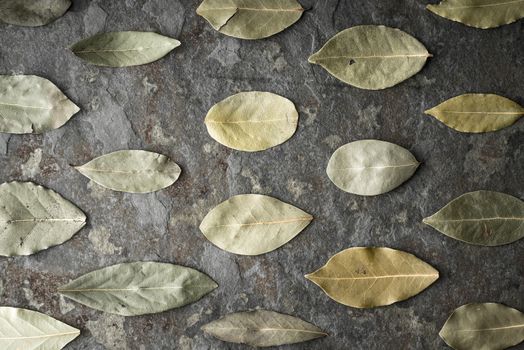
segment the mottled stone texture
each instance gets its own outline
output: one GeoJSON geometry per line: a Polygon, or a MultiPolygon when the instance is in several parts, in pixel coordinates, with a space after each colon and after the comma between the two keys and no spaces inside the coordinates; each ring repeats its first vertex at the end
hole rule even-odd
{"type": "Polygon", "coordinates": [[[524,105],[524,21],[490,30],[473,29],[438,17],[425,10],[426,0],[377,0],[327,1],[300,0],[309,11],[291,28],[266,40],[244,41],[223,36],[195,14],[197,0],[76,0],[66,16],[40,29],[0,25],[0,65],[2,74],[37,74],[53,81],[83,110],[60,129],[41,135],[0,135],[0,181],[31,180],[54,189],[78,205],[89,217],[88,225],[68,242],[30,257],[0,258],[0,304],[27,307],[53,316],[83,330],[69,349],[244,349],[203,335],[200,326],[226,313],[260,307],[298,316],[330,332],[329,338],[282,348],[287,349],[446,349],[437,333],[449,314],[457,307],[468,302],[500,302],[524,311],[524,240],[500,248],[478,247],[455,241],[422,224],[421,220],[464,192],[482,189],[501,191],[524,199],[524,121],[501,131],[478,135],[460,134],[422,112],[448,98],[467,92],[499,93],[524,105]],[[126,318],[102,313],[60,298],[57,287],[84,273],[112,264],[138,260],[171,262],[197,268],[213,277],[221,286],[197,303],[161,314],[126,318]],[[350,246],[386,246],[410,252],[439,269],[442,278],[418,296],[392,306],[365,311],[338,305],[302,276],[322,266],[330,256],[350,246]],[[341,83],[318,66],[309,65],[306,58],[339,31],[358,24],[382,24],[399,28],[417,37],[434,56],[417,76],[384,91],[364,91],[341,83]],[[316,216],[312,224],[292,241],[276,251],[257,257],[234,256],[215,247],[199,232],[198,225],[209,210],[230,196],[243,193],[269,194],[299,207],[316,216]],[[287,143],[259,153],[242,153],[225,148],[210,138],[202,121],[211,105],[234,93],[248,90],[267,90],[294,100],[300,111],[299,131],[287,143]],[[344,143],[368,137],[393,142],[410,150],[423,163],[412,179],[388,194],[367,198],[341,192],[329,180],[324,170],[333,151],[344,143]],[[72,168],[102,154],[122,149],[144,149],[166,154],[182,166],[184,175],[173,186],[153,194],[137,195],[114,192],[91,183],[72,168]],[[154,31],[179,39],[183,45],[163,59],[150,65],[120,69],[99,68],[80,61],[66,48],[93,33],[120,30],[154,31]]]}

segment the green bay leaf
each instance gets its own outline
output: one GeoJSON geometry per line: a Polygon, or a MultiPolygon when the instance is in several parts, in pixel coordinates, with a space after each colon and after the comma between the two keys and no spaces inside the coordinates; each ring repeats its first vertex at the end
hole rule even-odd
{"type": "Polygon", "coordinates": [[[209,134],[218,142],[228,147],[238,150],[252,152],[264,150],[286,142],[295,132],[298,124],[298,113],[293,103],[289,100],[273,93],[255,91],[251,92],[244,92],[233,95],[214,105],[209,111],[205,119],[205,123],[209,134]]]}
{"type": "Polygon", "coordinates": [[[136,193],[145,193],[157,191],[171,185],[177,180],[181,173],[180,167],[166,156],[157,153],[140,150],[122,150],[101,156],[81,166],[74,167],[83,175],[104,187],[117,191],[136,193]]]}
{"type": "Polygon", "coordinates": [[[232,253],[244,255],[257,255],[266,253],[276,249],[288,242],[304,229],[311,221],[313,217],[300,209],[272,197],[255,194],[236,195],[220,204],[208,213],[200,225],[200,229],[207,239],[220,248],[232,253]]]}
{"type": "Polygon", "coordinates": [[[0,21],[10,24],[22,26],[28,26],[33,27],[45,25],[64,15],[64,14],[71,5],[71,0],[40,0],[36,1],[26,0],[0,0],[0,21]]]}
{"type": "Polygon", "coordinates": [[[74,205],[55,192],[30,182],[9,182],[0,185],[0,255],[6,256],[23,255],[30,255],[37,252],[62,243],[68,240],[86,224],[86,217],[83,212],[74,205]]]}
{"type": "Polygon", "coordinates": [[[203,17],[212,25],[214,29],[226,35],[244,39],[259,39],[268,37],[282,31],[300,19],[304,10],[298,1],[293,0],[204,0],[197,9],[197,14],[203,17]]]}
{"type": "Polygon", "coordinates": [[[514,22],[524,17],[524,0],[443,0],[437,5],[431,4],[427,6],[428,10],[442,17],[465,24],[469,26],[484,29],[493,28],[514,22]]]}
{"type": "Polygon", "coordinates": [[[437,280],[439,276],[438,271],[412,254],[388,248],[353,247],[345,250],[335,255],[321,268],[305,277],[319,286],[330,298],[344,305],[360,308],[369,308],[388,305],[407,299],[421,292],[437,280]]]}
{"type": "Polygon", "coordinates": [[[91,272],[76,279],[59,289],[60,294],[80,303],[98,310],[124,316],[130,316],[156,313],[183,306],[198,300],[216,288],[217,284],[205,274],[191,268],[166,263],[148,262],[135,262],[114,265],[91,272]]]}
{"type": "Polygon", "coordinates": [[[433,116],[446,125],[460,132],[477,133],[495,131],[507,127],[511,125],[524,115],[524,108],[518,104],[507,98],[492,94],[465,94],[450,99],[433,108],[429,109],[425,113],[433,116]]]}
{"type": "Polygon", "coordinates": [[[399,186],[412,176],[420,164],[409,151],[397,145],[388,142],[376,140],[361,140],[346,144],[335,151],[329,161],[327,168],[327,172],[328,176],[335,185],[344,191],[360,195],[371,196],[382,194],[392,190],[399,186]]]}
{"type": "Polygon", "coordinates": [[[421,70],[430,54],[420,42],[408,34],[398,29],[374,25],[365,25],[349,28],[337,34],[332,38],[316,53],[309,58],[310,63],[319,64],[331,74],[342,81],[359,88],[374,90],[384,89],[395,85],[411,77],[421,70]]]}
{"type": "Polygon", "coordinates": [[[112,67],[121,67],[141,65],[153,62],[163,57],[180,45],[179,41],[156,33],[150,32],[125,31],[123,32],[111,32],[98,34],[74,44],[71,49],[74,54],[79,57],[94,65],[112,67]]]}
{"type": "Polygon", "coordinates": [[[0,348],[6,350],[59,350],[63,348],[80,334],[79,330],[44,314],[34,311],[12,307],[0,307],[0,348]]]}
{"type": "Polygon", "coordinates": [[[66,97],[53,83],[46,79],[37,76],[25,75],[10,76],[0,75],[0,132],[20,134],[31,133],[40,133],[58,128],[65,124],[73,115],[79,111],[79,108],[66,97]]]}
{"type": "Polygon", "coordinates": [[[451,347],[458,350],[480,350],[503,349],[511,347],[524,341],[524,313],[512,308],[496,303],[480,303],[478,304],[468,304],[457,308],[447,320],[439,334],[442,339],[451,347]]]}
{"type": "Polygon", "coordinates": [[[237,343],[245,344],[256,347],[266,347],[297,343],[307,341],[326,336],[328,335],[317,327],[296,317],[283,314],[272,311],[262,310],[254,310],[256,311],[241,312],[229,314],[218,320],[212,322],[202,327],[205,332],[223,341],[237,343]]]}
{"type": "Polygon", "coordinates": [[[449,237],[475,245],[494,246],[507,244],[518,240],[524,237],[524,202],[518,198],[502,193],[490,191],[477,191],[464,194],[453,200],[435,214],[422,221],[449,237]]]}

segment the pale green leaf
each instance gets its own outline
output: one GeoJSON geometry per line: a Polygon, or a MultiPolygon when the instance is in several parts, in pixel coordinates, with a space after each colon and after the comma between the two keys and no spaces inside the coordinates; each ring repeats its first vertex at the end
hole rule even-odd
{"type": "Polygon", "coordinates": [[[368,308],[389,305],[396,302],[407,299],[421,292],[437,280],[439,276],[438,271],[412,254],[388,248],[376,248],[356,247],[347,249],[331,257],[327,263],[318,270],[305,276],[320,287],[330,298],[344,305],[360,308],[368,308]]]}
{"type": "Polygon", "coordinates": [[[426,218],[422,221],[449,237],[472,244],[490,246],[496,246],[511,243],[524,237],[524,202],[517,198],[503,193],[488,191],[477,191],[464,194],[452,201],[432,216],[426,218]]]}
{"type": "Polygon", "coordinates": [[[124,32],[111,32],[98,34],[77,43],[71,47],[72,52],[79,57],[94,65],[113,67],[120,67],[141,65],[153,62],[163,57],[175,48],[179,46],[180,42],[174,39],[151,32],[140,32],[126,31],[124,32]]]}
{"type": "Polygon", "coordinates": [[[378,195],[392,190],[399,186],[411,177],[419,166],[419,162],[415,158],[409,151],[397,145],[387,142],[375,140],[361,140],[346,144],[335,151],[329,161],[327,168],[327,172],[328,176],[335,185],[346,192],[367,196],[378,195]]]}
{"type": "Polygon", "coordinates": [[[171,185],[177,180],[181,173],[180,167],[166,156],[151,152],[139,150],[122,150],[101,156],[81,166],[75,167],[80,173],[102,186],[117,191],[136,193],[144,193],[153,192],[167,187],[171,185]]]}
{"type": "Polygon", "coordinates": [[[63,348],[80,334],[79,330],[46,315],[38,312],[19,308],[9,307],[0,307],[0,348],[4,350],[59,350],[63,348]]]}
{"type": "Polygon", "coordinates": [[[299,20],[304,10],[298,1],[294,0],[204,0],[197,9],[197,14],[203,17],[212,25],[214,29],[226,35],[244,39],[259,39],[268,37],[282,31],[294,23],[299,20]]]}
{"type": "Polygon", "coordinates": [[[254,194],[236,195],[220,204],[208,213],[200,225],[200,229],[207,239],[222,249],[236,254],[247,255],[257,255],[266,253],[276,249],[289,241],[304,229],[311,221],[313,217],[300,209],[268,196],[254,194]]]}
{"type": "Polygon", "coordinates": [[[319,64],[335,77],[349,84],[363,89],[378,90],[393,86],[411,77],[421,70],[430,54],[420,42],[408,34],[400,30],[383,26],[369,25],[351,27],[339,33],[332,38],[316,53],[309,58],[310,63],[319,64]]]}
{"type": "Polygon", "coordinates": [[[19,255],[30,255],[37,252],[62,243],[68,240],[86,224],[86,217],[77,207],[53,191],[29,182],[9,182],[0,185],[0,255],[8,256],[19,255]]]}
{"type": "Polygon", "coordinates": [[[476,133],[495,131],[507,127],[511,125],[524,115],[524,108],[518,104],[504,97],[492,94],[465,94],[450,99],[431,109],[424,112],[433,116],[449,127],[461,132],[476,133]]]}
{"type": "Polygon", "coordinates": [[[254,310],[256,311],[242,312],[229,314],[222,318],[212,322],[202,327],[205,332],[223,341],[237,343],[245,344],[256,347],[266,347],[297,343],[307,341],[326,336],[328,335],[317,327],[296,317],[283,314],[272,311],[262,310],[254,310]]]}
{"type": "Polygon", "coordinates": [[[492,28],[511,23],[516,21],[524,17],[524,0],[443,0],[439,5],[427,5],[428,10],[442,17],[465,24],[469,26],[484,29],[492,28]]]}
{"type": "Polygon", "coordinates": [[[198,300],[216,288],[217,284],[205,274],[190,268],[172,264],[152,262],[135,262],[115,265],[91,272],[76,279],[59,289],[61,294],[82,304],[101,311],[126,316],[130,316],[156,313],[183,306],[198,300]]]}
{"type": "Polygon", "coordinates": [[[53,83],[46,79],[36,76],[26,75],[10,76],[0,75],[0,132],[20,134],[29,133],[39,133],[58,128],[65,124],[73,115],[79,111],[79,108],[66,97],[53,83]]]}
{"type": "Polygon", "coordinates": [[[298,113],[293,103],[289,100],[274,93],[253,91],[239,93],[229,97],[218,103],[211,108],[206,116],[205,123],[209,134],[218,142],[228,147],[238,150],[252,152],[264,150],[280,144],[289,139],[296,132],[298,121],[298,113]]]}
{"type": "Polygon", "coordinates": [[[45,25],[64,15],[64,14],[71,5],[71,0],[0,0],[0,21],[10,24],[33,27],[45,25]]]}
{"type": "Polygon", "coordinates": [[[517,310],[500,304],[492,303],[482,303],[480,304],[470,304],[464,305],[456,309],[445,323],[439,334],[442,339],[451,347],[457,350],[499,350],[511,347],[518,344],[524,340],[524,313],[517,310]]]}

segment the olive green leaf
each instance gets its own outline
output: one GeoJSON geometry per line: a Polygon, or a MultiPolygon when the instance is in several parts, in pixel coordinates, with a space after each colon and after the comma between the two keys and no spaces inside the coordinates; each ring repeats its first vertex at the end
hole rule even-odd
{"type": "Polygon", "coordinates": [[[10,24],[33,27],[45,25],[64,15],[64,14],[71,5],[71,0],[40,0],[36,1],[26,0],[0,0],[0,21],[10,24]]]}
{"type": "Polygon", "coordinates": [[[346,144],[335,151],[329,161],[327,168],[327,172],[328,176],[335,185],[344,191],[360,195],[369,196],[378,195],[392,190],[399,186],[413,175],[420,163],[415,158],[409,151],[397,145],[387,142],[375,140],[362,140],[346,144]]]}
{"type": "Polygon", "coordinates": [[[524,340],[524,313],[517,310],[500,304],[492,303],[482,303],[480,304],[470,304],[464,305],[456,309],[445,323],[439,334],[442,339],[451,347],[458,350],[498,350],[508,348],[518,344],[524,340]]]}
{"type": "Polygon", "coordinates": [[[226,35],[244,39],[259,39],[268,37],[282,31],[294,23],[299,20],[304,10],[298,1],[292,0],[204,0],[197,9],[197,14],[203,17],[212,25],[214,29],[226,35]]]}
{"type": "Polygon", "coordinates": [[[58,350],[63,348],[80,334],[79,330],[44,314],[34,311],[19,308],[9,307],[0,307],[0,348],[4,350],[58,350]]]}
{"type": "Polygon", "coordinates": [[[21,134],[28,133],[39,133],[58,128],[65,124],[73,115],[79,111],[79,108],[66,97],[53,83],[46,79],[37,76],[25,75],[10,76],[0,75],[0,132],[21,134]]]}
{"type": "Polygon", "coordinates": [[[349,28],[337,34],[332,38],[316,53],[309,58],[310,63],[318,64],[325,68],[329,73],[346,83],[362,89],[379,90],[393,86],[411,77],[421,70],[430,54],[420,42],[408,34],[400,30],[383,26],[368,25],[349,28]]]}
{"type": "Polygon", "coordinates": [[[55,192],[30,182],[9,182],[0,185],[0,255],[6,256],[23,255],[30,255],[37,252],[62,243],[68,240],[86,224],[86,215],[74,205],[55,192]]]}
{"type": "Polygon", "coordinates": [[[388,248],[377,248],[355,247],[345,250],[335,255],[321,268],[305,277],[319,286],[330,298],[344,305],[360,308],[368,308],[387,305],[407,299],[421,292],[438,279],[439,275],[438,271],[413,255],[400,251],[388,248]]]}
{"type": "Polygon", "coordinates": [[[288,140],[296,131],[298,122],[298,113],[293,103],[288,99],[272,93],[255,91],[253,92],[244,92],[233,95],[214,105],[209,111],[205,119],[205,123],[209,134],[218,142],[228,147],[238,150],[252,152],[264,150],[276,146],[288,140]]]}
{"type": "Polygon", "coordinates": [[[283,314],[272,311],[262,310],[254,310],[256,311],[242,312],[229,314],[222,318],[212,322],[202,327],[205,332],[223,341],[237,343],[245,344],[256,347],[266,347],[297,343],[312,340],[321,337],[327,336],[327,334],[317,327],[296,317],[283,314]]]}
{"type": "Polygon", "coordinates": [[[156,313],[183,306],[196,301],[217,288],[217,284],[205,274],[190,268],[166,263],[148,262],[134,262],[115,265],[97,270],[84,275],[76,279],[58,290],[61,294],[75,301],[95,309],[124,316],[130,316],[156,313]]]}
{"type": "Polygon", "coordinates": [[[476,133],[495,131],[507,127],[511,125],[524,115],[524,108],[518,104],[507,98],[492,94],[465,94],[450,99],[431,109],[424,112],[433,116],[449,127],[461,132],[476,133]]]}
{"type": "Polygon", "coordinates": [[[98,34],[77,43],[71,47],[72,52],[77,56],[92,64],[100,66],[117,67],[135,66],[153,62],[163,57],[175,48],[179,46],[180,42],[174,39],[151,32],[140,32],[126,31],[124,32],[111,32],[98,34]]]}
{"type": "Polygon", "coordinates": [[[511,23],[516,21],[524,17],[524,0],[443,0],[439,5],[428,5],[427,9],[440,16],[473,27],[484,29],[492,28],[511,23]]]}
{"type": "Polygon", "coordinates": [[[104,187],[117,191],[136,193],[144,193],[153,192],[167,187],[171,185],[177,180],[181,173],[180,167],[166,156],[151,152],[139,150],[122,150],[101,156],[81,166],[75,167],[80,173],[104,187]]]}
{"type": "Polygon", "coordinates": [[[455,199],[433,215],[423,220],[424,223],[431,226],[442,233],[452,238],[472,244],[488,246],[495,246],[507,244],[518,240],[524,237],[524,202],[517,198],[503,193],[488,191],[477,191],[464,194],[455,199]]]}
{"type": "Polygon", "coordinates": [[[311,221],[313,217],[307,213],[293,206],[271,197],[263,195],[251,194],[235,196],[220,204],[208,213],[200,225],[200,229],[207,239],[220,248],[229,252],[244,255],[257,255],[266,253],[276,249],[289,241],[304,229],[311,221]]]}

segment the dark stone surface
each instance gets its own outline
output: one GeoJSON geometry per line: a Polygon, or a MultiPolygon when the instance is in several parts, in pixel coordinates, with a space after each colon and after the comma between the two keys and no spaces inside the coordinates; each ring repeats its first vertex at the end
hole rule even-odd
{"type": "Polygon", "coordinates": [[[0,25],[0,65],[2,74],[37,74],[53,81],[83,110],[62,128],[42,135],[0,135],[0,181],[31,180],[54,189],[88,213],[90,223],[70,241],[32,256],[0,259],[0,304],[37,309],[83,330],[68,349],[242,349],[205,336],[199,327],[227,313],[260,307],[299,316],[330,332],[330,337],[284,349],[446,349],[437,332],[455,307],[471,302],[500,302],[524,311],[524,240],[497,248],[471,246],[451,239],[422,224],[421,220],[464,192],[482,189],[496,190],[523,198],[524,121],[498,132],[475,135],[457,133],[422,112],[451,97],[468,92],[495,92],[523,104],[524,64],[524,21],[491,30],[477,30],[438,17],[425,10],[426,0],[301,1],[304,7],[313,7],[292,28],[263,41],[243,41],[221,35],[194,13],[198,1],[152,0],[78,1],[62,19],[40,29],[0,25]],[[56,287],[82,274],[114,263],[151,259],[198,268],[216,280],[221,287],[197,303],[160,314],[127,318],[106,314],[60,298],[56,287]],[[336,303],[302,276],[318,268],[334,254],[350,246],[387,246],[411,252],[439,269],[441,280],[418,296],[391,306],[368,310],[353,309],[336,303]],[[383,24],[401,29],[417,37],[434,56],[417,76],[384,91],[364,91],[341,83],[318,66],[309,65],[306,58],[339,31],[358,24],[383,24]],[[272,195],[314,214],[315,221],[291,242],[271,253],[256,257],[235,256],[219,249],[206,240],[197,227],[208,210],[234,194],[257,193],[272,195]],[[266,89],[293,100],[301,111],[298,131],[288,142],[271,150],[251,154],[228,150],[209,137],[202,120],[211,105],[236,92],[266,89]],[[393,142],[410,149],[423,164],[412,179],[389,194],[368,198],[344,193],[334,186],[324,172],[331,153],[345,143],[365,138],[374,138],[393,142]],[[71,167],[111,151],[138,148],[164,153],[180,164],[184,172],[179,181],[167,189],[145,196],[108,191],[90,182],[71,167]],[[183,45],[160,61],[140,67],[110,69],[91,66],[74,57],[66,47],[97,32],[120,30],[155,31],[179,39],[183,45]]]}

